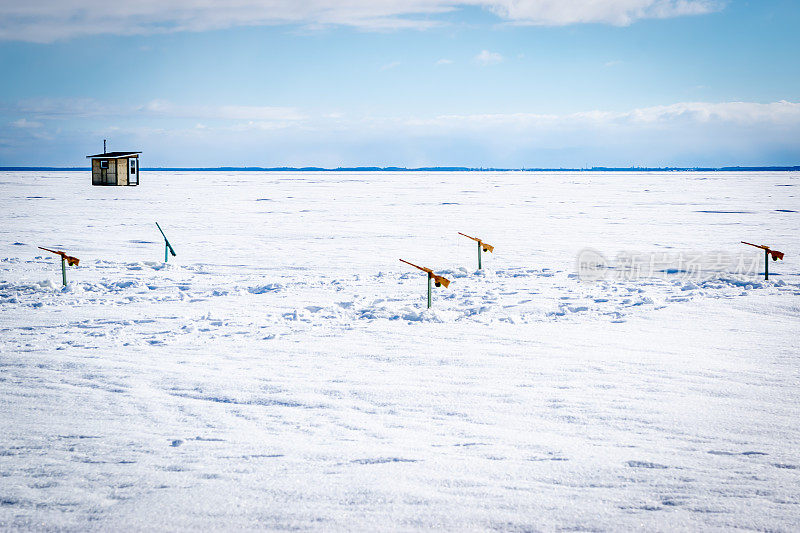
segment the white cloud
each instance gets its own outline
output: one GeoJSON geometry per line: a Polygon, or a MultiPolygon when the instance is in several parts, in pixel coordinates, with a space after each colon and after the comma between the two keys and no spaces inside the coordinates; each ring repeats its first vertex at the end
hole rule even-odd
{"type": "Polygon", "coordinates": [[[487,66],[501,63],[504,59],[502,55],[498,53],[491,52],[487,50],[482,50],[479,54],[474,57],[475,61],[479,64],[483,66],[487,66]]]}
{"type": "Polygon", "coordinates": [[[307,118],[294,108],[269,106],[241,106],[237,105],[203,106],[177,105],[167,101],[154,100],[136,109],[155,117],[205,119],[236,120],[271,121],[300,121],[307,118]]]}
{"type": "Polygon", "coordinates": [[[128,2],[109,2],[105,0],[0,0],[0,40],[19,40],[44,43],[86,35],[109,33],[128,35],[221,29],[240,26],[255,26],[289,24],[316,27],[343,25],[369,30],[388,30],[408,28],[424,29],[438,25],[429,17],[471,6],[487,9],[506,21],[517,24],[546,25],[563,25],[581,23],[600,23],[627,25],[644,18],[662,18],[709,13],[723,8],[723,0],[402,0],[235,0],[227,2],[211,2],[207,0],[140,0],[128,2]]]}
{"type": "Polygon", "coordinates": [[[624,127],[634,129],[649,126],[682,126],[707,124],[750,125],[776,125],[800,127],[800,103],[780,101],[767,104],[743,102],[715,103],[696,102],[639,108],[624,112],[613,112],[594,110],[561,115],[525,113],[493,114],[444,115],[421,119],[408,119],[406,125],[432,127],[448,130],[508,128],[524,129],[561,128],[575,129],[584,128],[615,128],[624,127]]]}
{"type": "Polygon", "coordinates": [[[73,119],[100,117],[136,117],[206,120],[300,121],[306,119],[305,115],[292,107],[226,105],[212,106],[180,105],[164,100],[153,100],[140,105],[115,105],[91,99],[38,99],[21,102],[17,107],[18,111],[34,116],[38,120],[48,120],[68,118],[73,119]]]}
{"type": "Polygon", "coordinates": [[[25,118],[24,117],[11,123],[14,126],[18,128],[28,129],[33,128],[40,128],[43,124],[39,122],[34,121],[30,121],[25,118]]]}
{"type": "Polygon", "coordinates": [[[453,64],[453,61],[449,59],[443,58],[435,62],[435,65],[440,66],[446,65],[453,64]]]}
{"type": "Polygon", "coordinates": [[[385,71],[393,69],[402,64],[398,61],[395,61],[382,65],[379,70],[381,71],[385,71]]]}
{"type": "Polygon", "coordinates": [[[603,23],[621,26],[629,25],[640,19],[667,18],[682,16],[706,14],[723,9],[725,2],[721,0],[528,0],[495,0],[487,7],[509,21],[519,24],[553,26],[583,23],[603,23]]]}

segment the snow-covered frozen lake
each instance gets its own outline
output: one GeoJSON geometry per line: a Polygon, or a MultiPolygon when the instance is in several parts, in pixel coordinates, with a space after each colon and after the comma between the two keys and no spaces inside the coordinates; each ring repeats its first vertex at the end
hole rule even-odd
{"type": "Polygon", "coordinates": [[[75,530],[299,529],[304,530],[648,530],[747,529],[789,531],[800,529],[800,173],[361,173],[143,172],[140,187],[91,187],[89,172],[0,172],[0,529],[75,530]],[[426,276],[399,262],[399,257],[432,268],[452,280],[451,287],[434,289],[434,308],[426,310],[426,276]],[[771,245],[787,254],[784,261],[770,262],[770,281],[763,281],[763,254],[741,240],[771,245]],[[69,286],[62,290],[59,258],[36,247],[62,249],[82,262],[68,270],[69,286]],[[477,272],[477,246],[456,232],[479,236],[496,247],[477,272]],[[165,264],[158,220],[179,255],[165,264]]]}

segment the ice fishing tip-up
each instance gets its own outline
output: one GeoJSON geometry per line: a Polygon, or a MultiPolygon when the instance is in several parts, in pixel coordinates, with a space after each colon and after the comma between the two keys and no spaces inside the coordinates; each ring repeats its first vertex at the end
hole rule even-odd
{"type": "Polygon", "coordinates": [[[66,265],[73,266],[79,266],[79,259],[75,257],[67,255],[64,251],[58,251],[42,247],[38,247],[38,248],[52,253],[61,256],[62,278],[62,282],[65,287],[67,285],[66,274],[66,265]]]}
{"type": "Polygon", "coordinates": [[[769,257],[771,256],[774,261],[783,260],[784,256],[784,253],[773,249],[765,245],[758,245],[744,241],[741,241],[741,243],[755,247],[764,250],[765,254],[765,280],[769,280],[769,257]]]}
{"type": "Polygon", "coordinates": [[[459,234],[468,238],[478,243],[478,270],[482,269],[482,261],[481,252],[493,252],[494,247],[484,242],[480,239],[476,237],[473,237],[461,232],[458,232],[459,234]]]}
{"type": "Polygon", "coordinates": [[[428,308],[430,308],[432,304],[431,284],[432,280],[436,287],[444,286],[445,288],[449,287],[450,280],[442,276],[435,274],[431,269],[414,264],[400,258],[401,262],[408,264],[428,274],[428,308]]]}

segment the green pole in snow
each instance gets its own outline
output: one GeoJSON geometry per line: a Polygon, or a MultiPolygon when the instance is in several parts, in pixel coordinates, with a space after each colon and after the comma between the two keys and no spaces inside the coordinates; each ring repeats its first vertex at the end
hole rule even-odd
{"type": "Polygon", "coordinates": [[[769,261],[769,251],[765,249],[765,280],[769,280],[769,267],[768,269],[769,261]]]}
{"type": "Polygon", "coordinates": [[[478,244],[478,269],[481,270],[482,268],[482,256],[481,254],[482,250],[482,245],[479,241],[478,244]]]}
{"type": "Polygon", "coordinates": [[[431,285],[433,276],[429,273],[428,276],[428,281],[427,302],[427,307],[431,309],[432,301],[432,289],[431,285]]]}
{"type": "Polygon", "coordinates": [[[64,257],[61,258],[62,278],[62,282],[64,287],[68,286],[67,285],[66,272],[66,261],[64,257]]]}
{"type": "Polygon", "coordinates": [[[176,254],[159,224],[156,221],[156,224],[164,239],[165,243],[165,263],[167,263],[169,254],[170,252],[174,257],[176,254]]]}

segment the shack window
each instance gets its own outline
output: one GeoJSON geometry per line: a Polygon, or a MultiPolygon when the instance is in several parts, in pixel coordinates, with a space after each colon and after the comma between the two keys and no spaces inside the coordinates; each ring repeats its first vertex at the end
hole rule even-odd
{"type": "Polygon", "coordinates": [[[103,169],[107,169],[109,168],[109,164],[108,160],[101,160],[100,163],[100,168],[103,169]]]}
{"type": "Polygon", "coordinates": [[[136,173],[136,159],[130,159],[130,174],[132,175],[136,173]]]}

